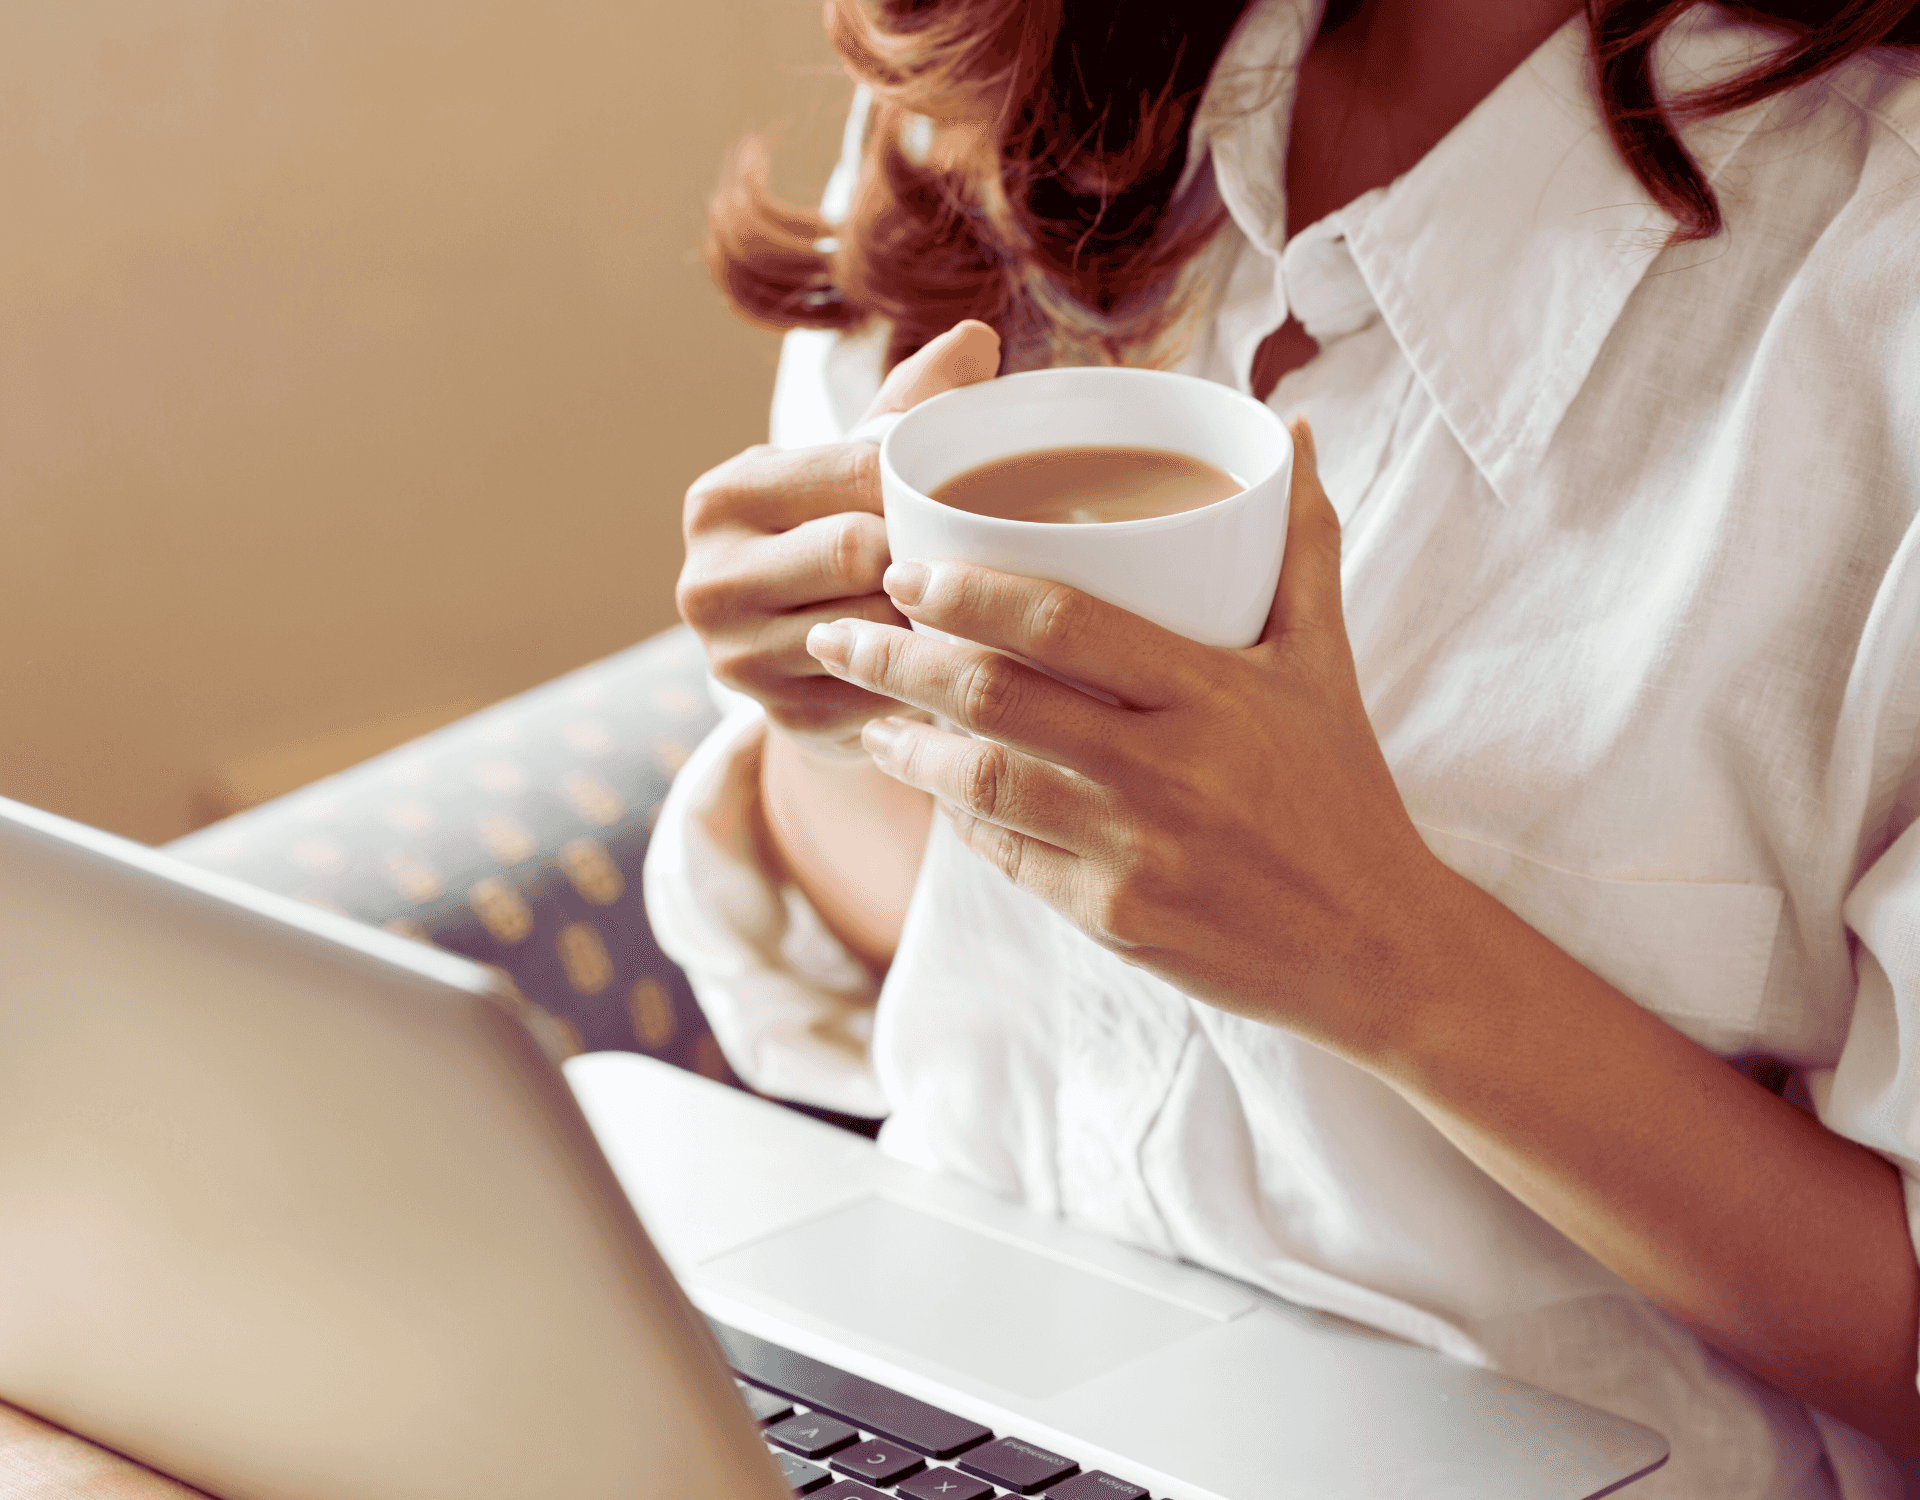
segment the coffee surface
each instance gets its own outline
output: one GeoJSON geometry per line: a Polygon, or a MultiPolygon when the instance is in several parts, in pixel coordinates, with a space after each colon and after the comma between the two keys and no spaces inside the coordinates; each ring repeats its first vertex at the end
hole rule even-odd
{"type": "Polygon", "coordinates": [[[1196,457],[1155,448],[1109,446],[1052,448],[1012,455],[968,469],[929,492],[932,498],[955,509],[1016,520],[1055,523],[1098,523],[1126,521],[1194,510],[1241,492],[1246,486],[1228,472],[1196,457]]]}

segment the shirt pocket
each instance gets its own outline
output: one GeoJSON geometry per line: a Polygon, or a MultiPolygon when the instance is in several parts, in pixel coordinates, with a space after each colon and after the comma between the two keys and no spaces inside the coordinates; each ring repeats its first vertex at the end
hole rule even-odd
{"type": "Polygon", "coordinates": [[[1728,1056],[1748,1049],[1756,1033],[1783,904],[1781,890],[1759,884],[1603,878],[1556,866],[1474,837],[1417,824],[1426,843],[1445,864],[1486,891],[1590,970],[1709,1050],[1728,1056]]]}

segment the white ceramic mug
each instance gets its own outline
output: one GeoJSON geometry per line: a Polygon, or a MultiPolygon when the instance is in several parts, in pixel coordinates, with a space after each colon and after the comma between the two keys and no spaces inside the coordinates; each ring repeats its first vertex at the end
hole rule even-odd
{"type": "Polygon", "coordinates": [[[894,560],[954,560],[1069,585],[1205,644],[1244,647],[1259,639],[1277,585],[1287,525],[1294,445],[1281,419],[1265,405],[1226,386],[1190,376],[1127,368],[1059,368],[1018,374],[944,392],[903,413],[871,419],[849,436],[880,441],[881,480],[889,548],[894,560]],[[1007,519],[958,510],[930,498],[930,491],[973,467],[1033,450],[1079,446],[1159,448],[1205,460],[1244,482],[1245,490],[1210,505],[1168,515],[1116,522],[1054,523],[1007,519]]]}

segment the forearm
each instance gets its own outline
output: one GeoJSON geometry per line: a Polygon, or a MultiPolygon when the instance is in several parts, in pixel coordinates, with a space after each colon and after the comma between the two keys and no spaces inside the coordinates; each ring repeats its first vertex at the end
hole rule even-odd
{"type": "Polygon", "coordinates": [[[1899,1175],[1891,1165],[1743,1076],[1585,969],[1482,891],[1442,870],[1422,930],[1411,932],[1379,989],[1405,998],[1383,1004],[1384,1023],[1363,1062],[1396,1087],[1484,1170],[1659,1306],[1753,1374],[1906,1452],[1920,1454],[1920,1396],[1914,1387],[1920,1288],[1899,1175]]]}
{"type": "Polygon", "coordinates": [[[1340,523],[1316,475],[1311,429],[1298,422],[1285,559],[1269,622],[1257,645],[1237,652],[1198,645],[1095,597],[1031,579],[945,561],[892,577],[894,605],[923,632],[852,618],[809,633],[808,652],[839,680],[950,722],[965,734],[894,721],[868,725],[868,746],[894,776],[951,804],[959,842],[1110,950],[1202,1002],[1288,1030],[1369,1069],[1403,1094],[1487,1172],[1646,1296],[1753,1374],[1898,1447],[1920,1455],[1915,1349],[1920,1283],[1896,1170],[1743,1077],[1598,978],[1433,857],[1411,823],[1369,717],[1342,618],[1340,523]],[[1110,707],[1046,677],[974,658],[954,638],[989,647],[1110,695],[1110,707]]]}
{"type": "Polygon", "coordinates": [[[874,971],[883,973],[895,952],[929,831],[932,797],[883,774],[863,751],[844,755],[812,748],[769,723],[761,764],[762,809],[770,856],[802,890],[833,934],[874,971]]]}

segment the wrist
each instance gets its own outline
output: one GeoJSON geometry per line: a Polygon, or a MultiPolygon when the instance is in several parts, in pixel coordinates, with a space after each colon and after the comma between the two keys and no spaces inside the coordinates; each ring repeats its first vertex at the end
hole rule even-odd
{"type": "Polygon", "coordinates": [[[1385,898],[1374,904],[1381,917],[1369,923],[1347,951],[1343,989],[1353,998],[1343,1050],[1353,1062],[1388,1080],[1419,1078],[1446,1065],[1444,1059],[1459,1030],[1458,1019],[1475,991],[1473,977],[1483,966],[1477,957],[1486,918],[1482,907],[1493,899],[1436,858],[1421,842],[1417,859],[1407,862],[1385,898]]]}
{"type": "Polygon", "coordinates": [[[771,858],[782,877],[797,885],[835,936],[877,974],[884,972],[897,942],[930,824],[932,803],[926,794],[884,775],[863,750],[856,755],[840,755],[809,737],[787,734],[770,724],[761,759],[758,819],[771,858]]]}

